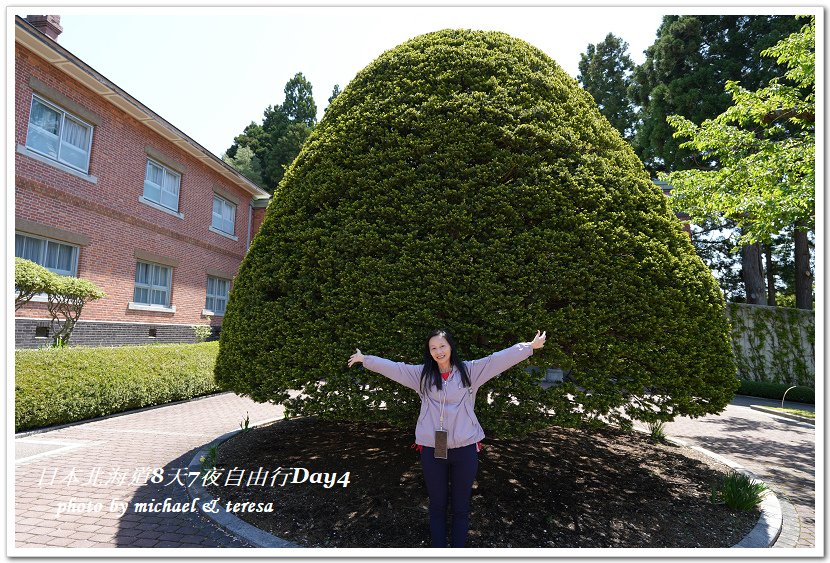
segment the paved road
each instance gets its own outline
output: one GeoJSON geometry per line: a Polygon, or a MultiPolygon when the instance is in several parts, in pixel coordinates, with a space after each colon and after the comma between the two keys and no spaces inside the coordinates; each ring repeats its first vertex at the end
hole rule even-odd
{"type": "MultiPolygon", "coordinates": [[[[723,413],[694,419],[682,418],[665,425],[667,435],[707,449],[739,463],[763,479],[779,496],[784,496],[794,507],[800,520],[800,532],[795,547],[811,548],[816,546],[815,531],[815,428],[811,425],[772,416],[765,413],[750,409],[749,405],[780,406],[780,402],[752,397],[737,396],[723,413]]],[[[813,411],[813,405],[798,405],[798,407],[813,411]]],[[[789,401],[786,406],[795,405],[789,401]]]]}
{"type": "MultiPolygon", "coordinates": [[[[172,503],[189,501],[184,487],[172,479],[178,468],[185,468],[200,446],[231,430],[235,430],[248,411],[252,423],[282,417],[282,410],[272,405],[262,405],[229,393],[91,422],[15,438],[15,547],[248,547],[243,541],[228,535],[203,517],[188,513],[137,514],[129,510],[121,516],[117,503],[156,502],[170,497],[172,503]],[[153,470],[163,468],[163,481],[153,484],[153,470]]],[[[815,435],[813,427],[776,418],[749,408],[748,404],[774,404],[768,400],[738,397],[721,415],[690,419],[681,419],[667,425],[667,434],[734,459],[757,474],[794,505],[802,524],[797,547],[815,547],[815,435]]]]}
{"type": "Polygon", "coordinates": [[[248,547],[245,543],[228,535],[201,516],[183,513],[140,514],[128,511],[122,516],[117,506],[110,512],[110,502],[146,502],[170,498],[172,503],[189,501],[185,488],[171,479],[179,468],[185,468],[200,447],[226,432],[237,429],[248,411],[251,423],[281,417],[283,410],[269,404],[264,405],[227,393],[201,399],[109,418],[15,439],[15,546],[19,548],[38,547],[248,547]],[[161,483],[153,484],[152,470],[162,467],[164,477],[161,483]],[[59,516],[60,504],[65,502],[64,513],[59,516]]]}

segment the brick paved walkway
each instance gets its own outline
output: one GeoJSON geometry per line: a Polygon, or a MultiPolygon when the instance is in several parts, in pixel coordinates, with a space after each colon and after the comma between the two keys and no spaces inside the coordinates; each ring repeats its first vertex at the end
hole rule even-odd
{"type": "Polygon", "coordinates": [[[229,393],[16,438],[15,489],[15,547],[249,547],[244,541],[231,537],[201,516],[185,513],[136,514],[130,510],[123,514],[109,511],[111,502],[146,502],[168,498],[173,502],[188,502],[186,490],[180,484],[165,485],[178,468],[186,468],[198,448],[224,433],[237,429],[248,410],[251,423],[280,417],[283,411],[272,404],[260,404],[229,393]],[[59,504],[71,502],[85,506],[86,510],[58,515],[59,504]],[[153,468],[164,468],[165,481],[156,485],[146,479],[153,468]],[[101,503],[99,512],[94,511],[97,503],[101,503]]]}
{"type": "MultiPolygon", "coordinates": [[[[815,531],[815,429],[810,425],[778,418],[750,409],[749,405],[781,406],[779,401],[737,396],[723,413],[694,419],[682,418],[665,425],[667,435],[707,449],[739,463],[757,475],[769,485],[777,495],[784,497],[793,505],[800,521],[800,533],[795,547],[812,548],[816,546],[815,531]]],[[[811,404],[798,407],[814,410],[811,404]]]]}

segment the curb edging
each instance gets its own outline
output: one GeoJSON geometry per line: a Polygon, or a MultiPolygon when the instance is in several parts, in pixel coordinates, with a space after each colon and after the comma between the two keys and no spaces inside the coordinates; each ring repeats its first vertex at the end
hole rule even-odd
{"type": "MultiPolygon", "coordinates": [[[[257,548],[297,548],[304,547],[275,536],[246,522],[230,513],[217,503],[218,512],[213,514],[200,509],[199,514],[208,519],[221,528],[257,548]]],[[[199,449],[188,465],[188,472],[194,471],[201,472],[201,457],[207,455],[210,448],[221,444],[242,431],[241,429],[223,434],[199,449]]],[[[195,479],[187,485],[187,492],[191,499],[198,498],[201,505],[215,500],[213,495],[202,486],[199,479],[195,479]]],[[[253,428],[283,419],[283,418],[278,418],[249,426],[253,428]]]]}
{"type": "MultiPolygon", "coordinates": [[[[751,531],[739,542],[730,547],[735,548],[769,548],[773,546],[780,535],[783,528],[783,513],[781,504],[777,496],[771,489],[767,488],[766,493],[759,507],[761,513],[758,521],[751,531]]],[[[752,472],[738,463],[709,450],[698,446],[694,446],[675,438],[666,437],[667,441],[676,445],[693,449],[745,475],[757,483],[765,483],[752,472]]]]}

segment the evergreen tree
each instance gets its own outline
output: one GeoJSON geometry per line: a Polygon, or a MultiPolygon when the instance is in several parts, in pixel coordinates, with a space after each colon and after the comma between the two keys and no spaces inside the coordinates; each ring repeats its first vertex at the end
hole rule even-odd
{"type": "Polygon", "coordinates": [[[265,141],[265,133],[262,125],[257,124],[253,121],[247,126],[246,126],[242,133],[236,136],[233,143],[230,148],[226,151],[226,155],[231,158],[234,158],[239,147],[246,146],[250,148],[261,163],[267,149],[267,144],[265,141]]]}
{"type": "Polygon", "coordinates": [[[584,89],[592,95],[602,113],[627,141],[632,139],[635,122],[635,110],[628,93],[630,86],[634,65],[628,54],[628,43],[610,33],[598,45],[590,44],[580,58],[578,80],[584,89]]]}
{"type": "Polygon", "coordinates": [[[311,128],[316,124],[317,118],[317,107],[312,94],[312,86],[302,73],[298,73],[284,86],[285,100],[280,109],[283,114],[293,123],[302,123],[311,128]]]}
{"type": "Polygon", "coordinates": [[[290,122],[289,118],[283,110],[281,105],[271,107],[270,105],[264,110],[262,126],[264,138],[267,139],[266,144],[270,146],[270,142],[276,132],[285,132],[290,122]]]}
{"type": "Polygon", "coordinates": [[[335,84],[333,88],[331,96],[328,99],[328,103],[331,104],[334,100],[341,92],[340,88],[338,84],[335,84]]]}
{"type": "MultiPolygon", "coordinates": [[[[729,106],[731,98],[724,88],[727,80],[740,80],[744,87],[754,89],[768,82],[781,69],[773,59],[760,57],[762,51],[799,29],[800,24],[794,16],[686,15],[682,16],[665,16],[657,32],[656,42],[646,50],[646,61],[635,69],[630,94],[640,109],[637,129],[632,145],[651,174],[686,169],[704,169],[714,164],[706,153],[695,152],[680,146],[683,141],[674,137],[674,130],[667,121],[668,116],[675,114],[682,115],[697,123],[715,117],[729,106]]],[[[757,303],[766,303],[766,297],[757,290],[764,287],[763,268],[754,268],[762,249],[754,247],[741,250],[744,256],[753,255],[752,266],[742,263],[745,296],[754,295],[757,303]]]]}
{"type": "Polygon", "coordinates": [[[732,97],[723,89],[728,80],[739,81],[744,88],[754,90],[767,83],[780,69],[773,60],[761,57],[760,52],[800,29],[801,25],[794,16],[688,15],[678,16],[664,16],[655,41],[646,51],[646,61],[635,69],[630,92],[635,103],[640,106],[640,122],[633,143],[635,150],[651,173],[704,167],[710,164],[706,158],[681,147],[666,119],[670,114],[682,115],[697,123],[715,117],[729,106],[732,97]]]}
{"type": "Polygon", "coordinates": [[[302,73],[298,73],[287,82],[284,89],[285,98],[284,103],[276,106],[269,105],[264,111],[262,124],[251,123],[234,140],[234,144],[225,152],[230,159],[235,158],[240,147],[245,146],[249,147],[260,166],[263,188],[271,194],[282,178],[287,167],[291,164],[316,123],[316,115],[317,107],[312,95],[312,86],[302,73]]]}
{"type": "MultiPolygon", "coordinates": [[[[815,20],[763,52],[767,58],[774,58],[787,69],[782,76],[773,78],[761,88],[751,91],[738,82],[727,81],[725,89],[733,102],[724,112],[697,125],[686,117],[674,115],[667,118],[677,137],[688,139],[681,146],[707,155],[713,164],[705,169],[678,170],[662,177],[674,186],[674,203],[692,216],[692,221],[721,217],[734,221],[741,231],[740,243],[745,254],[749,245],[768,244],[786,228],[792,227],[795,240],[796,294],[798,308],[812,308],[812,275],[809,269],[808,231],[814,230],[815,216],[815,20]]],[[[764,284],[753,282],[753,293],[760,295],[764,284]]],[[[761,261],[759,248],[751,258],[753,266],[761,261]]],[[[748,288],[748,302],[765,303],[763,299],[753,297],[748,288]]]]}
{"type": "Polygon", "coordinates": [[[385,53],[357,75],[324,116],[289,169],[240,268],[229,297],[215,370],[218,385],[256,399],[285,405],[287,414],[351,420],[382,420],[411,427],[421,403],[416,393],[368,371],[347,370],[346,361],[354,349],[417,365],[425,334],[438,325],[454,331],[466,359],[479,358],[516,343],[525,334],[550,327],[548,345],[532,357],[533,373],[519,366],[488,383],[476,395],[480,422],[489,434],[516,435],[551,424],[596,424],[662,420],[720,412],[733,396],[737,382],[723,298],[711,273],[699,259],[662,191],[654,185],[629,145],[616,133],[588,94],[542,51],[503,33],[447,29],[417,37],[385,53]],[[548,366],[560,366],[569,374],[562,383],[543,390],[538,381],[548,366]]]}
{"type": "Polygon", "coordinates": [[[279,184],[289,166],[299,153],[305,141],[311,133],[312,128],[303,122],[288,123],[284,128],[275,129],[271,138],[271,148],[267,155],[265,166],[266,173],[273,186],[279,184]]]}
{"type": "Polygon", "coordinates": [[[234,157],[229,156],[227,153],[223,156],[223,160],[234,168],[247,178],[259,186],[263,186],[262,172],[262,168],[260,163],[250,146],[243,146],[238,148],[234,157]]]}

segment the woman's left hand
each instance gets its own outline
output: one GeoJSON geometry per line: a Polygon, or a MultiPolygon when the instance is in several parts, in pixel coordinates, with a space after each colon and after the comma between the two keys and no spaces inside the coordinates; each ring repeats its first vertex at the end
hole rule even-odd
{"type": "Polygon", "coordinates": [[[546,338],[546,331],[541,333],[537,329],[537,332],[534,338],[530,344],[534,350],[542,348],[545,344],[546,338]]]}

